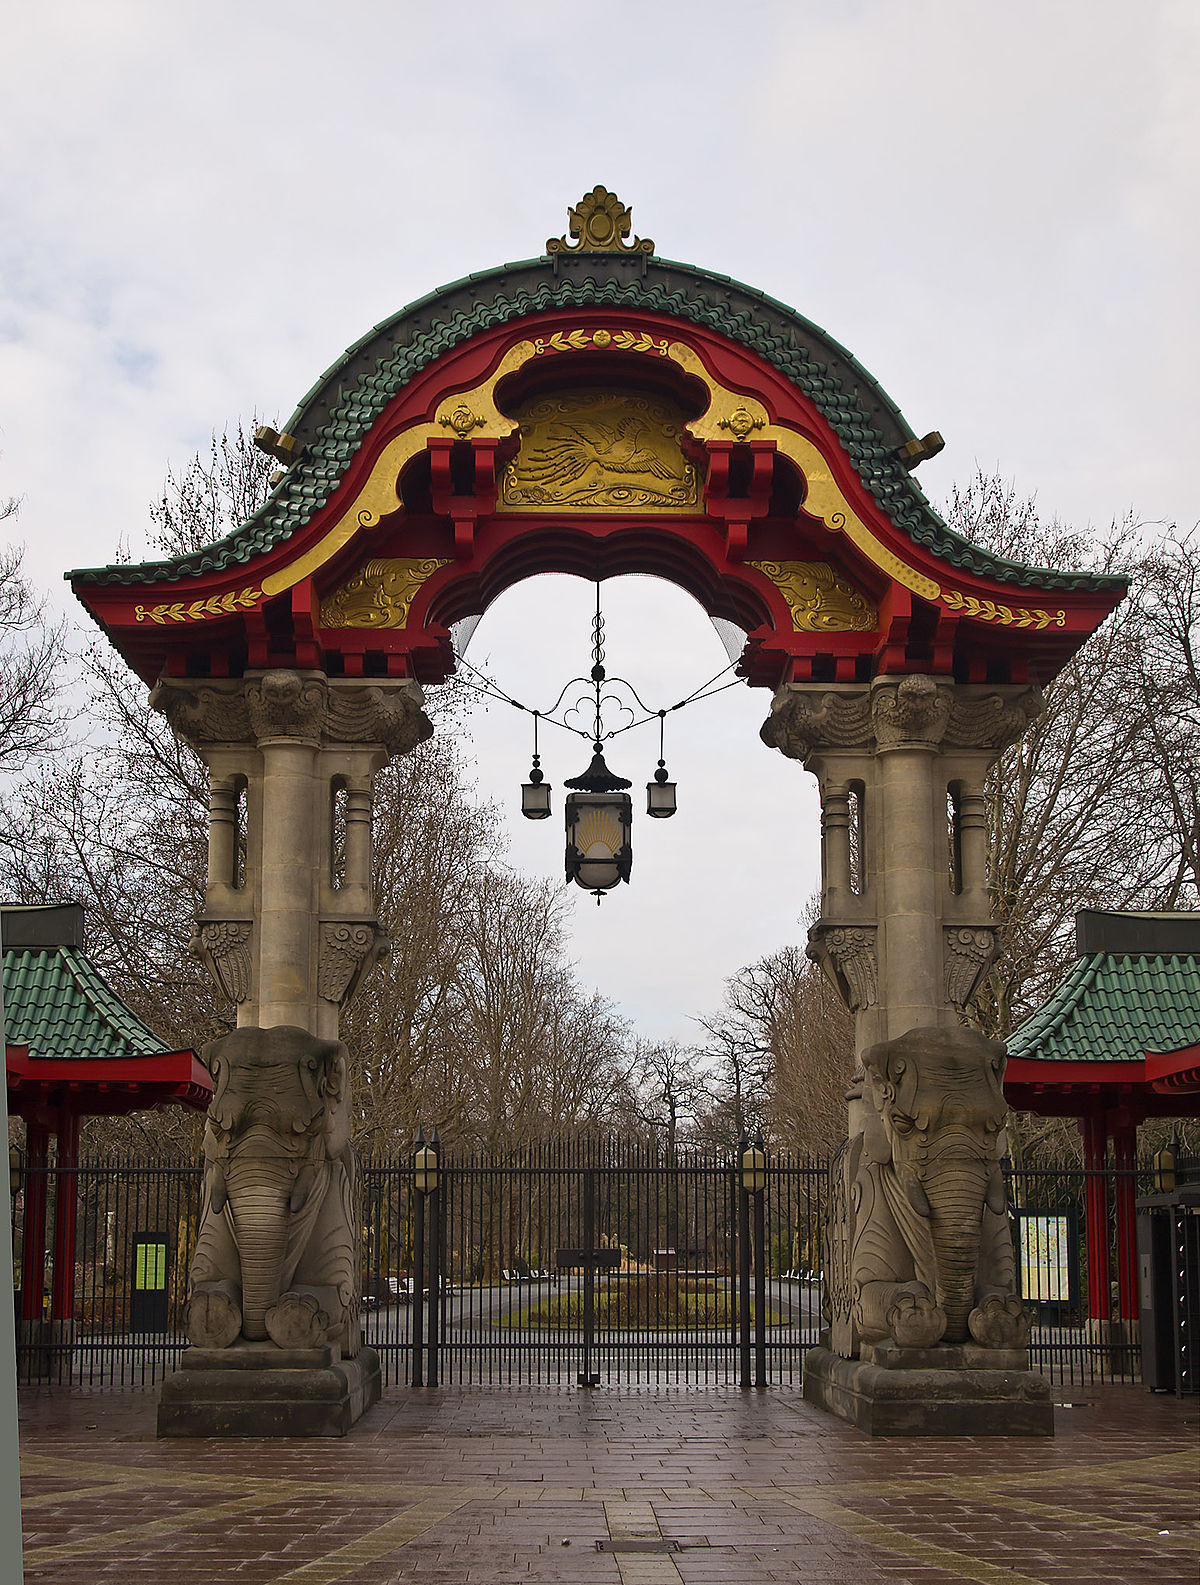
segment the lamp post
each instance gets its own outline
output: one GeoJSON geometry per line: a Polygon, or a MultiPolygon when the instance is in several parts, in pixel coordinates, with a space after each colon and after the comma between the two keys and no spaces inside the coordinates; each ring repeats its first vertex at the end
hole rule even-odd
{"type": "Polygon", "coordinates": [[[739,1151],[740,1194],[739,1199],[740,1284],[739,1307],[741,1353],[740,1386],[766,1388],[766,1299],[765,1192],[767,1185],[767,1159],[761,1132],[757,1132],[752,1139],[743,1138],[739,1151]],[[753,1319],[754,1376],[751,1370],[751,1325],[753,1319]],[[753,1316],[750,1287],[753,1269],[753,1316]]]}

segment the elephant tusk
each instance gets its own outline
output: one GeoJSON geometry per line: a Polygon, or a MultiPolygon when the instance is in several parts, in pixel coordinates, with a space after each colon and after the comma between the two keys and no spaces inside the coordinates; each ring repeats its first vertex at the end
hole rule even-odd
{"type": "Polygon", "coordinates": [[[1004,1215],[1007,1208],[1005,1191],[999,1163],[996,1163],[990,1172],[985,1199],[988,1208],[996,1215],[1004,1215]]]}

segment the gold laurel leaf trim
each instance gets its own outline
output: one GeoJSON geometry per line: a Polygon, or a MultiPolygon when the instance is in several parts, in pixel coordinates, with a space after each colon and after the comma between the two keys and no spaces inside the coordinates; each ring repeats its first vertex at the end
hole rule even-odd
{"type": "Polygon", "coordinates": [[[1051,611],[1041,608],[1015,608],[955,590],[946,590],[941,598],[949,609],[971,618],[987,622],[996,622],[1003,626],[1040,631],[1052,626],[1063,628],[1066,623],[1066,612],[1062,609],[1051,611]]]}
{"type": "Polygon", "coordinates": [[[790,611],[795,631],[823,632],[836,631],[873,631],[878,623],[878,610],[825,562],[749,561],[745,564],[760,571],[779,588],[790,611]]]}
{"type": "Polygon", "coordinates": [[[428,558],[371,559],[338,589],[323,600],[321,607],[321,626],[327,628],[399,629],[406,626],[413,599],[429,576],[450,562],[444,559],[428,558]]]}
{"type": "Polygon", "coordinates": [[[196,600],[165,603],[150,607],[139,604],[133,608],[136,623],[148,621],[158,625],[204,621],[233,614],[240,610],[256,607],[262,597],[263,590],[253,587],[247,587],[240,591],[228,591],[224,594],[196,600]]]}

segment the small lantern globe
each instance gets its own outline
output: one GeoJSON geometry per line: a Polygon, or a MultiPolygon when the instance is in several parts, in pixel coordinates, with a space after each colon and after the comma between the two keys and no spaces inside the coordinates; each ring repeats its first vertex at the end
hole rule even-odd
{"type": "Polygon", "coordinates": [[[521,812],[529,820],[540,820],[548,818],[551,813],[551,786],[544,781],[544,776],[538,764],[538,756],[535,755],[528,782],[522,785],[522,795],[521,812]]]}
{"type": "Polygon", "coordinates": [[[566,849],[566,878],[599,898],[606,891],[629,879],[632,865],[632,802],[626,790],[632,783],[613,774],[605,764],[599,741],[595,742],[592,762],[582,775],[563,784],[573,790],[565,800],[566,849]]]}
{"type": "Polygon", "coordinates": [[[647,783],[647,812],[649,816],[660,819],[670,818],[676,811],[676,784],[668,779],[668,774],[661,760],[652,780],[647,783]]]}

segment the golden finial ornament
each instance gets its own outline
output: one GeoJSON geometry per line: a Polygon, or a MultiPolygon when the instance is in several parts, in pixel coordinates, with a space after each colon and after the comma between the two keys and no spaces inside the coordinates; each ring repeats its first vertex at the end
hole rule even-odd
{"type": "Polygon", "coordinates": [[[564,252],[587,253],[603,252],[652,254],[654,250],[653,240],[634,237],[632,244],[625,241],[632,229],[631,210],[615,195],[599,184],[568,211],[569,233],[574,242],[568,242],[566,236],[547,240],[546,251],[551,255],[564,252]]]}

